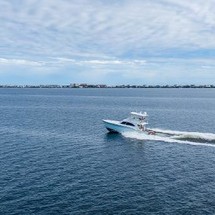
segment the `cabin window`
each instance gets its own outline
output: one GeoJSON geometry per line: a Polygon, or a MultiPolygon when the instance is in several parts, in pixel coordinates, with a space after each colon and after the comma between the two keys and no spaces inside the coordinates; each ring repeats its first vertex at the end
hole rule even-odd
{"type": "Polygon", "coordinates": [[[135,126],[135,125],[129,122],[127,122],[124,121],[120,123],[122,124],[131,126],[135,126]]]}
{"type": "Polygon", "coordinates": [[[135,126],[135,125],[129,122],[127,122],[127,125],[131,126],[135,126]]]}

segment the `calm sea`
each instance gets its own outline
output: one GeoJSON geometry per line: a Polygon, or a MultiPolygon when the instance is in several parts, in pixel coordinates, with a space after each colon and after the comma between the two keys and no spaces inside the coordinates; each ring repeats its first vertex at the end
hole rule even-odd
{"type": "Polygon", "coordinates": [[[37,214],[62,214],[145,214],[156,215],[170,214],[178,215],[185,214],[200,215],[215,214],[215,89],[210,89],[0,89],[0,214],[18,214],[22,215],[37,214]],[[130,111],[148,111],[150,127],[174,132],[183,131],[184,141],[173,141],[152,139],[148,140],[138,135],[128,136],[108,134],[101,119],[121,119],[126,118],[130,111]]]}

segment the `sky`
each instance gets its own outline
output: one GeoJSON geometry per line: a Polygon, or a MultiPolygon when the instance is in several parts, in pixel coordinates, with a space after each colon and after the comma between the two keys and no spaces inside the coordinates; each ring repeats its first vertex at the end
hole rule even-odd
{"type": "Polygon", "coordinates": [[[0,84],[67,84],[74,83],[105,84],[111,85],[120,84],[162,84],[215,84],[215,0],[100,0],[0,0],[0,11],[0,84]]]}

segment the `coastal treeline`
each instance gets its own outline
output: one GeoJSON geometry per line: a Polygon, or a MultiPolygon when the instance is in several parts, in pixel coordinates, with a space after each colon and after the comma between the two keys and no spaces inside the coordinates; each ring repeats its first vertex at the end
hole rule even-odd
{"type": "Polygon", "coordinates": [[[78,84],[60,85],[55,85],[50,84],[46,85],[0,85],[0,88],[215,88],[215,85],[193,85],[195,84],[187,85],[147,85],[114,85],[96,84],[78,84]]]}

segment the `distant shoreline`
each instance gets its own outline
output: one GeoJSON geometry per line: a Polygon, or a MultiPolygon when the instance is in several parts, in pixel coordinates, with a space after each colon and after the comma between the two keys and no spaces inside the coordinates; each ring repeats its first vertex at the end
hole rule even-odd
{"type": "Polygon", "coordinates": [[[72,88],[70,89],[77,88],[75,89],[80,88],[215,88],[215,85],[116,85],[112,86],[96,84],[97,85],[89,84],[70,84],[68,85],[0,85],[0,88],[72,88]]]}

